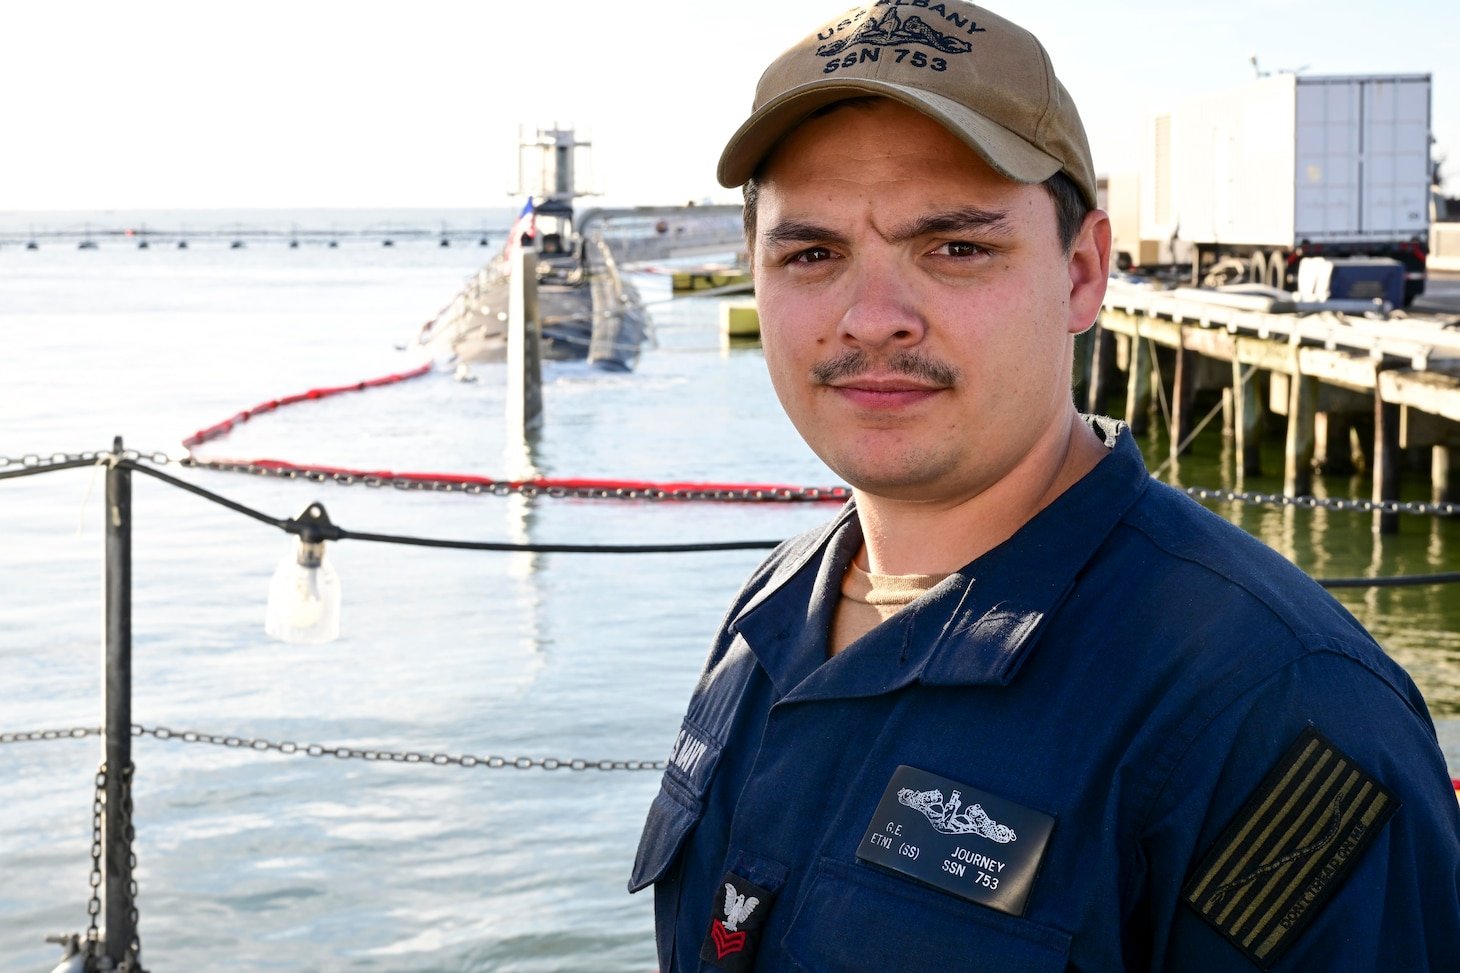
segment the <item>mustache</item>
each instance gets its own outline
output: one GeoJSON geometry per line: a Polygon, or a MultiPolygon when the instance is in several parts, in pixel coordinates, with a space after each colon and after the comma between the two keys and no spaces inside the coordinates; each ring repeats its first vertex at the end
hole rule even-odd
{"type": "MultiPolygon", "coordinates": [[[[952,366],[915,351],[898,351],[880,360],[884,370],[903,375],[934,385],[947,387],[956,384],[962,374],[952,366]]],[[[849,349],[832,358],[816,364],[811,369],[811,376],[817,384],[826,385],[860,376],[873,370],[879,362],[861,350],[849,349]]]]}

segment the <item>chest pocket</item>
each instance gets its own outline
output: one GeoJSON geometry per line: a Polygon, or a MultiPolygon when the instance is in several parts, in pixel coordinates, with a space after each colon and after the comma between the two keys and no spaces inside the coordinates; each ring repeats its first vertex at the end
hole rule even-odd
{"type": "Polygon", "coordinates": [[[908,969],[938,970],[978,968],[1010,973],[1061,973],[1067,966],[1071,938],[1067,933],[969,903],[868,867],[822,859],[784,938],[786,954],[808,973],[908,969]]]}

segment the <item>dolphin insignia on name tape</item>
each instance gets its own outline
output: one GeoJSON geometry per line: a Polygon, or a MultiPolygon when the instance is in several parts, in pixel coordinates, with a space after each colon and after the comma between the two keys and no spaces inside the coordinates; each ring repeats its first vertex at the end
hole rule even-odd
{"type": "Polygon", "coordinates": [[[977,834],[1001,844],[1015,841],[1017,836],[1014,830],[991,819],[979,804],[975,803],[961,810],[961,793],[955,789],[945,803],[941,790],[936,789],[917,791],[910,788],[901,788],[897,794],[897,802],[922,813],[937,830],[944,834],[977,834]]]}

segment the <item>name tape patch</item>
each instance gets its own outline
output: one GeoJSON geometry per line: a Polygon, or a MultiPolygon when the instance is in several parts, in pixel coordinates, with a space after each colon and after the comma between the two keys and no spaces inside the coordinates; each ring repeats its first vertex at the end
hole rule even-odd
{"type": "Polygon", "coordinates": [[[895,770],[856,854],[858,858],[893,870],[960,897],[1012,915],[1022,915],[1054,824],[1054,817],[943,777],[904,765],[895,770]]]}
{"type": "Polygon", "coordinates": [[[676,778],[694,794],[702,794],[707,786],[721,753],[722,748],[712,735],[685,718],[667,760],[669,775],[676,778]]]}
{"type": "Polygon", "coordinates": [[[1275,964],[1336,892],[1399,805],[1393,794],[1311,727],[1302,734],[1255,791],[1193,873],[1182,894],[1185,901],[1255,964],[1264,969],[1275,964]]]}

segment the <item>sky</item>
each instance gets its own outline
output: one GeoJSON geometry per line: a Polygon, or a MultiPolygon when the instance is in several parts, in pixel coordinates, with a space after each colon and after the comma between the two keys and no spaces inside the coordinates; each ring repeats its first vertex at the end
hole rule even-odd
{"type": "MultiPolygon", "coordinates": [[[[524,128],[570,125],[593,141],[591,185],[609,205],[736,201],[739,194],[717,187],[713,169],[724,141],[745,117],[759,73],[773,57],[849,4],[843,0],[651,0],[413,1],[337,0],[132,0],[5,0],[0,15],[0,211],[72,209],[341,207],[504,207],[517,180],[517,134],[524,128]]],[[[1398,0],[1386,5],[1338,0],[1231,0],[1199,6],[1165,0],[1123,0],[1102,4],[1061,0],[1027,0],[991,8],[1039,34],[1080,108],[1100,174],[1137,171],[1147,119],[1186,96],[1239,87],[1261,70],[1302,70],[1310,74],[1397,72],[1433,74],[1432,129],[1452,193],[1460,193],[1460,8],[1456,0],[1398,0]]]]}

